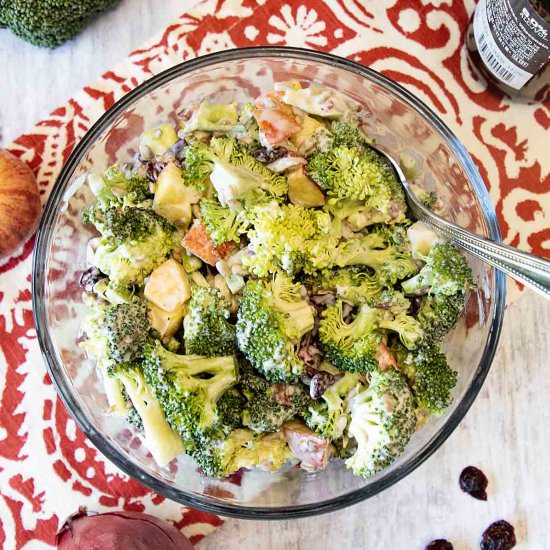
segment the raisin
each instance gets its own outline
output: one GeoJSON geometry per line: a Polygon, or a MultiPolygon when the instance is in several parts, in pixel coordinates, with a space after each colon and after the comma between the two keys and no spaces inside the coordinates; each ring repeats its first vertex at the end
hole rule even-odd
{"type": "Polygon", "coordinates": [[[486,490],[488,483],[488,481],[484,473],[479,469],[473,466],[469,466],[464,468],[459,477],[459,483],[461,490],[469,494],[476,499],[487,501],[487,496],[486,490]]]}
{"type": "Polygon", "coordinates": [[[311,378],[310,389],[310,396],[314,399],[319,399],[329,387],[336,383],[340,379],[345,375],[342,373],[334,374],[324,371],[319,371],[311,378]]]}
{"type": "Polygon", "coordinates": [[[486,529],[482,536],[480,543],[480,550],[509,550],[516,545],[516,540],[514,528],[511,524],[503,520],[501,520],[493,523],[486,529]]]}
{"type": "Polygon", "coordinates": [[[259,161],[265,164],[268,164],[283,157],[287,156],[289,150],[282,146],[276,146],[270,149],[262,146],[257,146],[251,150],[251,154],[259,161]]]}
{"type": "Polygon", "coordinates": [[[151,160],[144,162],[145,170],[145,174],[148,180],[153,183],[156,182],[160,174],[166,165],[166,162],[156,161],[151,160]]]}
{"type": "Polygon", "coordinates": [[[436,539],[431,542],[426,546],[425,550],[453,550],[453,547],[451,543],[445,539],[436,539]]]}
{"type": "Polygon", "coordinates": [[[87,292],[93,293],[95,284],[105,277],[105,276],[100,270],[95,267],[91,267],[82,273],[79,281],[80,287],[87,292]]]}

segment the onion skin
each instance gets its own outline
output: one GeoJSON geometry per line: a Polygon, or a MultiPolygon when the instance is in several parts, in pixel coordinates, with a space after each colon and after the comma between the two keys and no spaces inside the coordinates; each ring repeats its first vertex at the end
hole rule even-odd
{"type": "Polygon", "coordinates": [[[88,513],[85,508],[81,508],[67,519],[56,535],[57,548],[61,550],[150,550],[154,549],[165,550],[192,550],[194,545],[177,529],[169,523],[151,515],[138,512],[120,511],[98,514],[88,513]]]}
{"type": "Polygon", "coordinates": [[[26,242],[36,228],[41,209],[39,190],[33,172],[23,161],[5,150],[0,150],[0,259],[8,257],[26,242]]]}

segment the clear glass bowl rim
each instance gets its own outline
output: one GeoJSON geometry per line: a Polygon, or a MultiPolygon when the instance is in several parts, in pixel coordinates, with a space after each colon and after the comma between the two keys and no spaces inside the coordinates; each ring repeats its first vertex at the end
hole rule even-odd
{"type": "Polygon", "coordinates": [[[439,432],[423,450],[389,474],[363,488],[320,502],[281,508],[259,507],[243,507],[235,504],[211,502],[198,495],[188,494],[150,475],[120,453],[90,422],[76,400],[57,360],[47,325],[45,298],[46,275],[44,268],[57,206],[70,182],[72,175],[87,152],[96,140],[133,102],[178,77],[197,69],[224,62],[255,58],[283,58],[324,64],[357,74],[385,88],[423,116],[433,125],[459,160],[479,201],[491,239],[501,241],[501,235],[495,211],[484,183],[468,152],[444,122],[419,99],[396,82],[372,69],[355,62],[327,53],[300,48],[259,46],[233,49],[201,56],[178,64],[154,76],[138,86],[119,100],[99,118],[76,146],[58,176],[44,210],[36,236],[32,270],[32,297],[34,320],[41,350],[48,372],[63,403],[79,427],[102,454],[124,472],[159,494],[190,507],[216,514],[243,519],[290,519],[334,511],[362,501],[391,486],[414,470],[435,452],[457,427],[477,396],[488,373],[496,350],[503,320],[506,290],[504,274],[493,269],[493,282],[494,294],[490,317],[490,328],[481,359],[467,391],[439,432]]]}

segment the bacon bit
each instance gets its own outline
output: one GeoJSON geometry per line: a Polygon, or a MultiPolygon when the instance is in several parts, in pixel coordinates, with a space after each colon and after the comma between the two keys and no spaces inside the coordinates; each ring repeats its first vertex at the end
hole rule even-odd
{"type": "Polygon", "coordinates": [[[263,134],[270,145],[274,145],[281,142],[300,130],[301,126],[298,122],[291,107],[281,101],[279,93],[271,91],[257,98],[255,104],[254,115],[263,134]]]}
{"type": "Polygon", "coordinates": [[[181,244],[190,253],[196,256],[209,265],[214,266],[219,261],[225,258],[235,247],[235,243],[231,242],[222,243],[220,246],[216,247],[208,234],[205,226],[202,222],[195,220],[192,226],[184,237],[181,244]]]}
{"type": "Polygon", "coordinates": [[[391,367],[397,368],[397,363],[395,358],[389,348],[382,342],[380,342],[377,348],[376,357],[379,363],[380,369],[384,371],[391,367]]]}
{"type": "Polygon", "coordinates": [[[310,471],[317,471],[325,469],[333,450],[330,441],[322,438],[317,434],[308,428],[303,422],[297,421],[291,421],[282,426],[283,433],[292,452],[301,462],[300,467],[305,470],[310,471]]]}

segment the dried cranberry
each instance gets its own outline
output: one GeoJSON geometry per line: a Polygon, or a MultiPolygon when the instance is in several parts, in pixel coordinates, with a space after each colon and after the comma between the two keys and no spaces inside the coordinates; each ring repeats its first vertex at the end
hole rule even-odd
{"type": "Polygon", "coordinates": [[[445,539],[436,539],[431,542],[426,546],[425,550],[453,550],[453,547],[451,543],[445,539]]]}
{"type": "Polygon", "coordinates": [[[459,483],[461,490],[480,500],[487,500],[486,488],[488,484],[488,480],[483,472],[474,466],[468,466],[460,473],[459,483]]]}
{"type": "Polygon", "coordinates": [[[511,524],[503,520],[501,520],[493,523],[486,529],[482,536],[480,543],[480,550],[509,550],[516,545],[516,540],[514,528],[511,524]]]}

